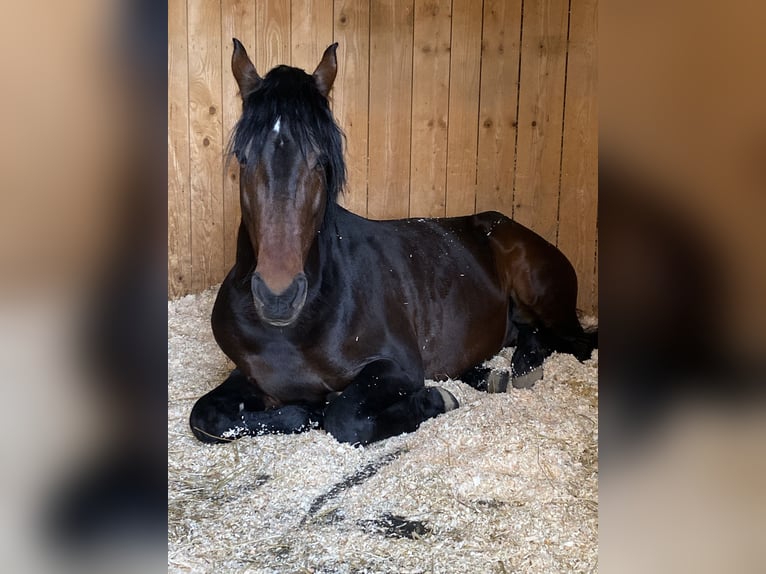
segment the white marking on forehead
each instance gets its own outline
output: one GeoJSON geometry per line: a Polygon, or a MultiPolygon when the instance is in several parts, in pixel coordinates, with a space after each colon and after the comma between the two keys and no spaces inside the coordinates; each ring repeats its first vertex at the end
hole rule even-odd
{"type": "Polygon", "coordinates": [[[278,117],[272,129],[272,131],[276,132],[278,134],[280,131],[280,123],[281,117],[278,117]]]}

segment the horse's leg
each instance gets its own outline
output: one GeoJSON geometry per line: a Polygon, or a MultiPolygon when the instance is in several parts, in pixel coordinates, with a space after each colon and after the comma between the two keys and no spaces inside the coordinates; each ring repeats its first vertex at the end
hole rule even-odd
{"type": "MultiPolygon", "coordinates": [[[[509,380],[509,375],[507,371],[484,367],[482,362],[472,367],[463,373],[458,378],[459,380],[478,390],[490,393],[501,393],[507,391],[509,380]]],[[[506,329],[506,333],[503,342],[502,347],[515,346],[518,338],[518,329],[511,319],[513,310],[513,303],[511,300],[508,313],[509,317],[506,329]]]]}
{"type": "Polygon", "coordinates": [[[367,444],[403,433],[414,431],[423,421],[458,407],[458,402],[452,394],[440,387],[425,387],[422,376],[414,377],[392,361],[379,360],[365,367],[350,385],[326,407],[324,415],[324,428],[340,442],[355,444],[367,444]]]}
{"type": "Polygon", "coordinates": [[[278,408],[266,409],[264,404],[256,388],[241,371],[235,369],[223,383],[199,399],[193,407],[190,417],[190,428],[199,441],[216,443],[227,442],[246,436],[277,433],[288,434],[302,432],[319,425],[322,419],[321,408],[315,408],[305,405],[289,405],[278,408]]]}
{"type": "Polygon", "coordinates": [[[584,333],[576,316],[577,278],[573,266],[560,251],[537,235],[513,222],[493,215],[498,223],[491,229],[491,245],[497,264],[500,279],[510,298],[509,325],[514,325],[517,330],[516,349],[512,361],[512,379],[514,387],[529,387],[542,377],[542,361],[555,350],[573,354],[581,361],[587,359],[595,345],[595,337],[584,333]]]}
{"type": "MultiPolygon", "coordinates": [[[[539,351],[546,350],[546,356],[555,351],[574,355],[581,362],[590,358],[593,349],[597,347],[597,333],[585,333],[577,317],[576,307],[577,285],[573,270],[570,281],[555,282],[555,276],[551,277],[547,285],[538,282],[538,292],[531,303],[518,305],[513,319],[517,325],[525,324],[531,327],[533,341],[527,341],[527,346],[537,346],[539,351]]],[[[530,337],[529,329],[524,333],[519,333],[519,340],[530,337]]]]}
{"type": "Polygon", "coordinates": [[[480,364],[469,369],[458,377],[459,380],[480,391],[485,391],[489,393],[501,393],[507,391],[509,379],[509,375],[507,371],[488,368],[480,364]]]}
{"type": "Polygon", "coordinates": [[[598,337],[597,332],[585,332],[575,314],[574,313],[567,320],[556,323],[551,327],[552,343],[556,351],[572,354],[581,362],[589,359],[593,350],[598,347],[598,337]]]}
{"type": "MultiPolygon", "coordinates": [[[[543,375],[542,363],[555,350],[561,350],[554,345],[555,338],[543,327],[534,326],[534,320],[512,308],[509,312],[508,331],[504,346],[516,346],[511,362],[511,377],[512,385],[516,388],[531,388],[543,375]]],[[[509,376],[506,371],[491,369],[478,364],[459,376],[461,381],[477,389],[491,393],[507,392],[509,376]]]]}
{"type": "Polygon", "coordinates": [[[511,362],[511,375],[512,385],[516,388],[531,388],[543,375],[543,362],[553,351],[549,344],[545,330],[525,323],[519,323],[518,328],[518,337],[516,347],[511,362]]]}

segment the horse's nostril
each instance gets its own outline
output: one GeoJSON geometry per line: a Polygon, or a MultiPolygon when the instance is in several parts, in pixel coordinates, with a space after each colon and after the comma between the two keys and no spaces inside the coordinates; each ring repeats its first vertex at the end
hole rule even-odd
{"type": "Polygon", "coordinates": [[[251,279],[251,291],[254,298],[262,304],[267,303],[271,297],[274,297],[273,293],[268,288],[265,282],[258,273],[254,273],[251,279]]]}
{"type": "Polygon", "coordinates": [[[304,274],[300,273],[286,289],[278,295],[272,292],[259,273],[254,273],[251,279],[251,290],[256,309],[260,316],[268,322],[275,322],[292,321],[301,310],[306,299],[307,291],[307,281],[304,274]]]}
{"type": "Polygon", "coordinates": [[[296,309],[302,306],[304,302],[307,288],[307,281],[304,274],[300,274],[293,282],[290,288],[292,292],[291,306],[296,309]]]}

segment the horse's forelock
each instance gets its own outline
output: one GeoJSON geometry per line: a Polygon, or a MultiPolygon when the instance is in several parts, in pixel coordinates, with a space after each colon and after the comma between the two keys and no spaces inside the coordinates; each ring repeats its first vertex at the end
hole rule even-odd
{"type": "Polygon", "coordinates": [[[345,187],[346,170],[343,154],[343,134],[335,121],[326,98],[319,92],[312,77],[301,70],[279,65],[267,74],[260,88],[247,96],[244,102],[242,115],[233,132],[228,147],[229,158],[234,155],[241,161],[245,160],[245,170],[253,169],[269,133],[279,119],[281,132],[288,136],[297,145],[304,158],[313,151],[319,153],[326,165],[328,203],[335,203],[345,187]]]}

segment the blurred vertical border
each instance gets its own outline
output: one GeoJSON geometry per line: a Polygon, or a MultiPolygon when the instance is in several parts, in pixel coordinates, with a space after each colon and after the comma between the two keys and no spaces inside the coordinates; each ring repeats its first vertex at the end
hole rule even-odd
{"type": "Polygon", "coordinates": [[[5,2],[0,30],[0,70],[3,79],[0,97],[5,122],[0,148],[0,366],[3,393],[2,474],[0,536],[4,567],[9,572],[165,571],[166,559],[166,204],[166,104],[167,4],[148,0],[73,0],[72,2],[5,2]]]}
{"type": "Polygon", "coordinates": [[[760,572],[766,562],[766,533],[762,527],[766,509],[766,410],[766,295],[766,88],[766,5],[756,2],[601,0],[599,14],[600,144],[599,148],[600,422],[600,570],[607,572],[760,572]]]}

